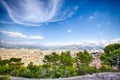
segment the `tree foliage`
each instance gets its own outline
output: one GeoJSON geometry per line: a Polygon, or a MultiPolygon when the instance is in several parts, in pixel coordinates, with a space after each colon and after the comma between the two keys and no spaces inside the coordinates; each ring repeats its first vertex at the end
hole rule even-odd
{"type": "Polygon", "coordinates": [[[108,65],[104,65],[99,69],[101,73],[102,72],[108,72],[113,71],[112,67],[108,65]]]}
{"type": "Polygon", "coordinates": [[[59,55],[57,53],[53,52],[53,53],[49,55],[45,55],[43,62],[50,64],[54,64],[54,65],[58,63],[59,59],[59,55]]]}
{"type": "Polygon", "coordinates": [[[104,48],[105,53],[102,54],[100,58],[103,62],[103,64],[109,65],[112,66],[117,66],[117,70],[120,71],[120,44],[111,44],[107,46],[104,48]]]}
{"type": "Polygon", "coordinates": [[[88,65],[82,65],[84,64],[80,65],[79,64],[79,68],[80,72],[79,75],[91,74],[96,72],[96,68],[94,67],[92,67],[88,65]]]}
{"type": "Polygon", "coordinates": [[[76,57],[81,64],[89,65],[88,64],[92,61],[92,57],[85,49],[84,52],[81,52],[77,53],[77,57],[76,57]]]}
{"type": "Polygon", "coordinates": [[[105,53],[110,53],[110,52],[115,50],[120,49],[120,44],[116,44],[118,43],[114,44],[110,44],[105,47],[104,50],[105,53]]]}
{"type": "Polygon", "coordinates": [[[64,65],[65,66],[72,66],[73,64],[73,59],[70,53],[70,51],[66,51],[68,52],[62,52],[60,56],[60,63],[64,65]]]}
{"type": "Polygon", "coordinates": [[[1,77],[0,80],[11,80],[10,77],[10,75],[3,75],[2,79],[1,77]]]}
{"type": "Polygon", "coordinates": [[[45,55],[44,58],[43,62],[45,62],[41,65],[35,65],[31,62],[26,66],[25,67],[21,61],[21,58],[12,58],[4,60],[1,60],[0,58],[0,75],[9,74],[11,76],[16,76],[30,78],[62,78],[76,76],[88,74],[92,74],[93,73],[98,72],[113,71],[111,66],[108,65],[114,65],[118,66],[118,57],[120,57],[120,50],[117,45],[117,48],[112,49],[107,47],[104,48],[108,48],[104,50],[108,50],[109,54],[104,53],[104,54],[100,55],[102,56],[100,57],[104,64],[106,64],[107,65],[103,65],[100,69],[96,69],[96,68],[89,65],[93,59],[91,55],[85,50],[82,52],[78,52],[75,57],[71,56],[70,51],[62,52],[60,53],[62,54],[56,54],[58,53],[54,52],[48,55],[45,55]]]}

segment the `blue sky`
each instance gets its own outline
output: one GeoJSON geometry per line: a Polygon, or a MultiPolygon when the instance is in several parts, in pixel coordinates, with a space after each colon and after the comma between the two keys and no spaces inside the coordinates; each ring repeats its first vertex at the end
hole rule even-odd
{"type": "Polygon", "coordinates": [[[120,39],[120,0],[0,0],[0,41],[3,45],[5,43],[15,45],[21,45],[19,44],[28,45],[60,45],[78,43],[78,44],[82,42],[90,42],[103,41],[107,42],[111,40],[115,41],[120,39]]]}

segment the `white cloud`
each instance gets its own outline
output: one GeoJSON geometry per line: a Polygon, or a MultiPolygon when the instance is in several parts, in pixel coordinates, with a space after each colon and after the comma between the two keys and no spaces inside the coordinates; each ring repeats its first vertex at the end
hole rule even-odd
{"type": "Polygon", "coordinates": [[[103,36],[101,35],[105,34],[103,32],[99,32],[99,35],[103,36]]]}
{"type": "Polygon", "coordinates": [[[53,42],[46,44],[40,44],[39,42],[25,41],[20,42],[22,41],[8,41],[0,40],[0,43],[5,44],[12,45],[10,44],[15,45],[34,45],[38,46],[42,45],[47,46],[61,46],[74,45],[79,45],[83,47],[87,46],[96,47],[96,46],[100,47],[104,47],[109,44],[118,43],[120,43],[120,38],[117,39],[109,40],[98,41],[92,40],[81,42],[77,41],[79,42],[75,41],[76,42],[72,41],[74,42],[55,42],[51,43],[53,42]]]}
{"type": "Polygon", "coordinates": [[[95,17],[92,15],[88,17],[87,20],[90,21],[88,20],[93,20],[95,17]]]}
{"type": "Polygon", "coordinates": [[[72,16],[79,7],[80,6],[75,6],[73,11],[68,14],[68,17],[72,17],[72,16]]]}
{"type": "Polygon", "coordinates": [[[6,31],[0,30],[0,33],[6,34],[8,36],[16,38],[22,38],[29,39],[42,40],[44,38],[41,36],[28,36],[24,34],[17,32],[6,31]]]}
{"type": "Polygon", "coordinates": [[[27,38],[27,36],[21,33],[17,32],[6,31],[2,31],[2,29],[0,32],[9,36],[12,37],[25,38],[27,38]]]}
{"type": "Polygon", "coordinates": [[[83,16],[80,16],[79,18],[80,20],[83,19],[83,16]]]}
{"type": "Polygon", "coordinates": [[[70,33],[73,31],[70,29],[68,29],[67,32],[70,33]]]}
{"type": "Polygon", "coordinates": [[[0,40],[1,43],[4,43],[4,40],[0,40]]]}
{"type": "Polygon", "coordinates": [[[67,14],[65,15],[62,13],[67,10],[66,9],[65,7],[64,10],[61,11],[61,7],[63,7],[62,4],[63,3],[62,0],[50,0],[46,1],[42,0],[16,0],[15,2],[9,1],[9,4],[7,1],[3,0],[1,0],[2,3],[5,7],[8,13],[8,14],[13,21],[15,23],[24,25],[33,26],[41,26],[41,25],[46,23],[49,22],[53,22],[60,21],[72,16],[74,13],[79,7],[80,6],[75,6],[73,11],[73,9],[71,9],[65,13],[67,14]],[[17,4],[19,5],[16,5],[17,4]]]}
{"type": "Polygon", "coordinates": [[[55,46],[55,45],[59,46],[72,45],[79,45],[84,47],[85,46],[91,46],[96,47],[97,46],[101,47],[105,47],[106,45],[116,43],[120,43],[120,38],[116,39],[110,40],[106,40],[99,41],[91,40],[82,42],[78,41],[68,42],[56,42],[52,43],[52,42],[48,44],[45,44],[45,46],[55,46]]]}
{"type": "Polygon", "coordinates": [[[100,28],[102,25],[103,24],[97,24],[96,26],[100,28]]]}
{"type": "Polygon", "coordinates": [[[94,12],[95,17],[97,15],[99,14],[96,12],[94,12]]]}
{"type": "Polygon", "coordinates": [[[91,20],[95,19],[98,15],[97,11],[96,13],[95,11],[94,13],[90,15],[87,19],[87,20],[91,20]]]}
{"type": "Polygon", "coordinates": [[[68,15],[68,17],[72,17],[72,16],[74,13],[74,11],[72,12],[68,15]]]}
{"type": "Polygon", "coordinates": [[[76,6],[75,5],[74,10],[76,10],[80,7],[78,6],[76,6]]]}
{"type": "Polygon", "coordinates": [[[65,43],[56,42],[52,43],[44,44],[44,46],[60,46],[67,45],[65,43]]]}
{"type": "Polygon", "coordinates": [[[106,27],[105,30],[108,31],[109,29],[110,28],[106,27]]]}
{"type": "Polygon", "coordinates": [[[44,38],[41,36],[29,36],[30,39],[36,39],[40,40],[44,38]]]}
{"type": "Polygon", "coordinates": [[[110,25],[112,23],[108,22],[107,21],[106,25],[110,25]]]}
{"type": "Polygon", "coordinates": [[[2,0],[1,1],[7,10],[10,17],[15,23],[26,25],[30,25],[35,26],[39,25],[39,23],[48,22],[55,17],[57,11],[60,3],[60,0],[51,0],[47,3],[44,2],[46,1],[43,1],[39,0],[41,1],[35,0],[21,0],[15,1],[18,3],[14,4],[13,4],[11,0],[9,3],[9,5],[6,1],[2,0]],[[19,3],[18,4],[18,5],[15,4],[19,3]]]}
{"type": "Polygon", "coordinates": [[[91,16],[90,15],[89,19],[93,19],[95,17],[91,16]]]}
{"type": "Polygon", "coordinates": [[[38,43],[37,42],[27,41],[7,41],[1,40],[0,43],[4,44],[13,45],[38,45],[38,43]]]}

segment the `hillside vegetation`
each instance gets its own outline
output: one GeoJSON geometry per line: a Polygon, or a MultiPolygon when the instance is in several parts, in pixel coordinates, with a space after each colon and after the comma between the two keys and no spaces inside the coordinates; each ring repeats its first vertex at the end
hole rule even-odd
{"type": "Polygon", "coordinates": [[[104,48],[104,52],[100,57],[100,58],[102,61],[102,66],[100,68],[96,68],[96,66],[90,66],[91,61],[92,63],[93,58],[85,49],[84,52],[78,52],[76,56],[74,57],[71,56],[70,51],[62,52],[60,53],[62,54],[58,54],[54,52],[48,55],[45,55],[43,60],[44,64],[40,65],[34,65],[31,61],[27,66],[23,66],[24,63],[21,62],[21,58],[12,58],[4,60],[1,59],[0,62],[0,75],[7,75],[19,77],[34,78],[64,78],[69,77],[82,75],[96,73],[103,72],[107,72],[120,71],[120,44],[110,44],[104,48]]]}

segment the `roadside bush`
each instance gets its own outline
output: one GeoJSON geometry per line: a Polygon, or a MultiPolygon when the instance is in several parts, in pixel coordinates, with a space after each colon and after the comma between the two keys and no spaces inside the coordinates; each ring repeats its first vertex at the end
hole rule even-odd
{"type": "Polygon", "coordinates": [[[3,75],[2,79],[1,77],[0,80],[11,80],[9,75],[3,75]]]}
{"type": "Polygon", "coordinates": [[[103,65],[99,70],[101,72],[112,72],[113,70],[111,66],[107,65],[103,65]]]}

